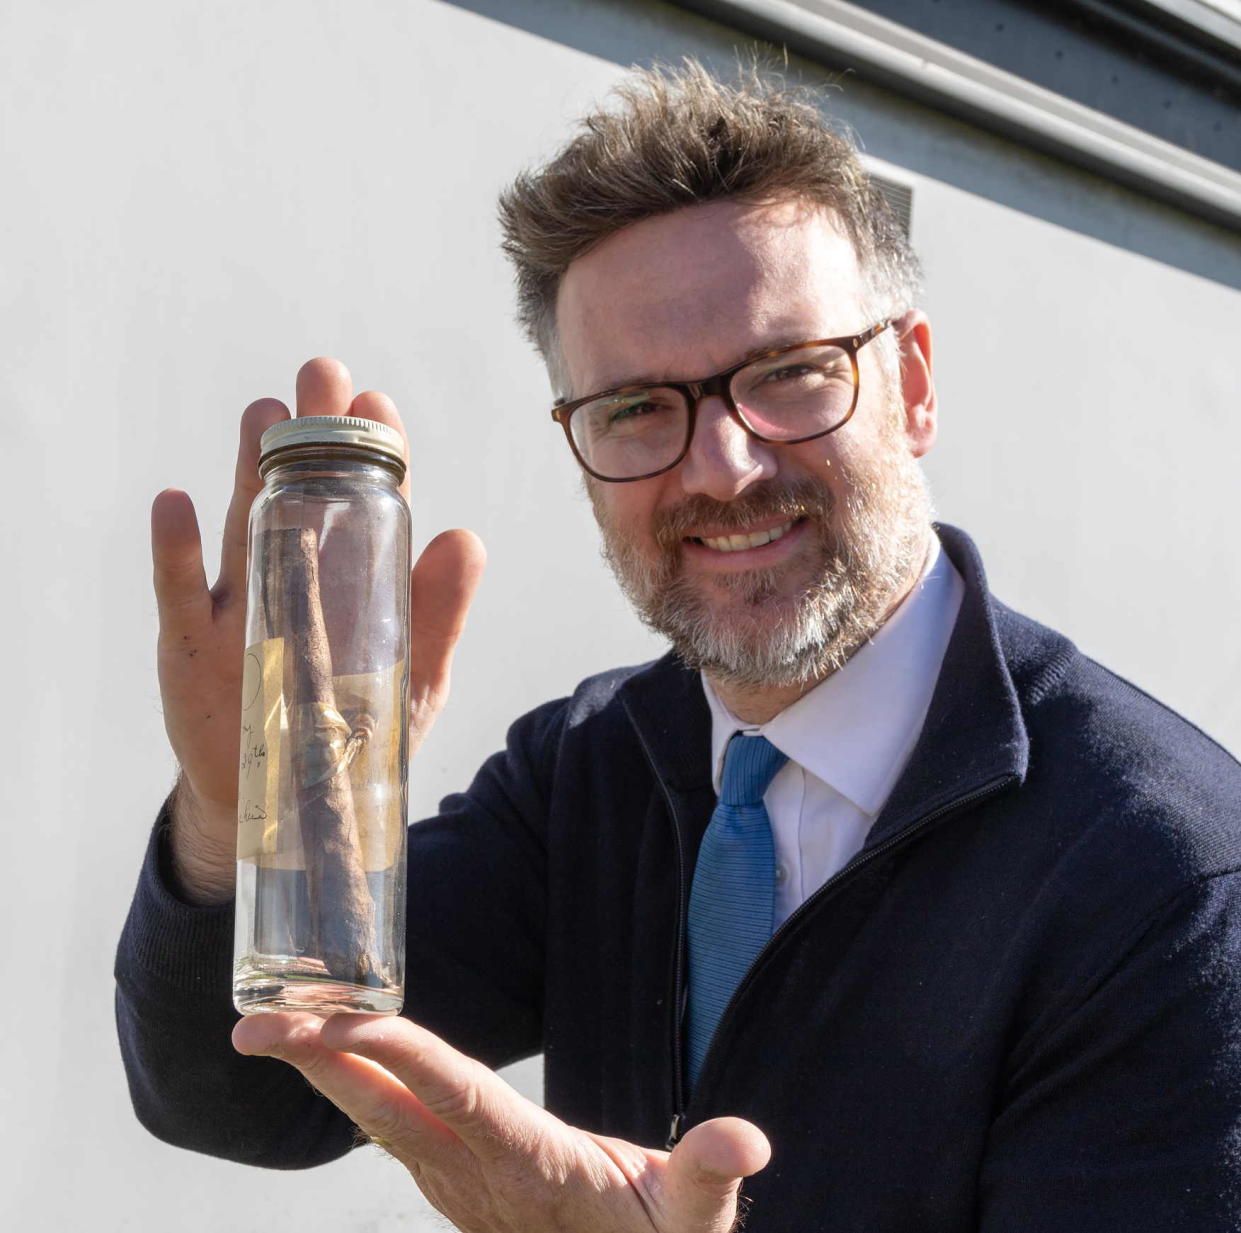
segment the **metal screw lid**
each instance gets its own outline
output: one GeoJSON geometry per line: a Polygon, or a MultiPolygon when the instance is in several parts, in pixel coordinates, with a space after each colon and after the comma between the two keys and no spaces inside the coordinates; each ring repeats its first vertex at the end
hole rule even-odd
{"type": "Polygon", "coordinates": [[[400,433],[387,425],[360,416],[301,416],[277,423],[266,430],[260,439],[260,473],[276,453],[297,447],[321,446],[371,450],[405,463],[403,443],[400,433]]]}

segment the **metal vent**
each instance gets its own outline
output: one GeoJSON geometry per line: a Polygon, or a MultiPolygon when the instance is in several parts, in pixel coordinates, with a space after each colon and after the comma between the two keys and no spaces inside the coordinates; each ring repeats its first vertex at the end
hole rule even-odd
{"type": "Polygon", "coordinates": [[[885,178],[872,172],[870,176],[873,183],[881,192],[904,234],[908,238],[910,233],[912,202],[912,188],[885,178]]]}

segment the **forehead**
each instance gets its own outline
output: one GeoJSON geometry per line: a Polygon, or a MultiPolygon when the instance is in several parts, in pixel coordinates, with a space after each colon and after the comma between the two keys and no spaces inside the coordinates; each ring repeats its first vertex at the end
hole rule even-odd
{"type": "Polygon", "coordinates": [[[557,320],[565,365],[575,395],[631,381],[696,377],[726,367],[756,348],[856,332],[869,323],[861,321],[861,281],[854,248],[827,209],[797,202],[754,205],[725,200],[647,219],[621,230],[572,263],[562,279],[557,304],[557,320]]]}

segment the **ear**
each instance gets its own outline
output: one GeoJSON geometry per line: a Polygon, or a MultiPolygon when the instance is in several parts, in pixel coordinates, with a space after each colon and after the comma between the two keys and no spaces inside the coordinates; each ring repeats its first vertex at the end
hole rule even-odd
{"type": "Polygon", "coordinates": [[[926,454],[935,443],[937,432],[937,405],[931,365],[931,333],[928,319],[921,310],[913,310],[894,320],[893,328],[897,333],[900,347],[901,383],[905,414],[905,431],[913,456],[919,458],[926,454]]]}

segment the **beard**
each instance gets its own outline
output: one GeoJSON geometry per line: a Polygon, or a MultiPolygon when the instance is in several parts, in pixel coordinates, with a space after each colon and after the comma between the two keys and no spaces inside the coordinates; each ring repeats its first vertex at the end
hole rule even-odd
{"type": "Polygon", "coordinates": [[[888,419],[879,452],[859,463],[837,466],[845,497],[838,502],[824,483],[810,477],[763,482],[729,503],[698,494],[652,516],[653,555],[610,518],[592,481],[586,484],[602,535],[602,554],[645,625],[669,639],[688,668],[705,671],[713,680],[743,688],[808,686],[838,670],[873,634],[916,577],[926,553],[933,513],[926,479],[892,419],[888,419]],[[773,516],[786,521],[805,520],[807,533],[794,556],[775,567],[696,577],[684,569],[683,539],[707,524],[719,535],[773,516]]]}

